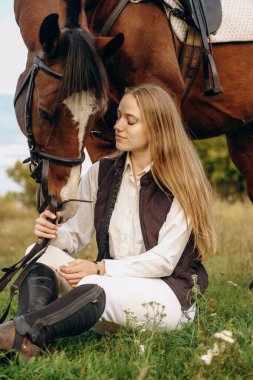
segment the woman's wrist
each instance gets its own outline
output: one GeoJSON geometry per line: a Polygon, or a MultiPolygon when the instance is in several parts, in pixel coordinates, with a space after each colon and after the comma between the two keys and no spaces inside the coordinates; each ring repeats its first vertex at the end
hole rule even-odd
{"type": "Polygon", "coordinates": [[[105,261],[103,260],[101,261],[94,261],[94,263],[96,267],[96,274],[99,275],[105,275],[105,261]]]}

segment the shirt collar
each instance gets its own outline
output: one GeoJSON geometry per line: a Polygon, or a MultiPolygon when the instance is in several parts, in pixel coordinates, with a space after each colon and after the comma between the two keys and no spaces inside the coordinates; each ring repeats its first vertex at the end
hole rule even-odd
{"type": "MultiPolygon", "coordinates": [[[[128,169],[132,175],[133,174],[133,170],[131,161],[129,153],[127,153],[123,174],[123,176],[128,169]]],[[[151,170],[151,166],[149,163],[142,171],[137,174],[137,177],[140,177],[147,173],[151,170]]]]}

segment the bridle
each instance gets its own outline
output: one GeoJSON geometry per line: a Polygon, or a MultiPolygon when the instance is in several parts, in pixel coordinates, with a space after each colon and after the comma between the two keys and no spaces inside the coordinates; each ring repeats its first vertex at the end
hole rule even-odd
{"type": "MultiPolygon", "coordinates": [[[[61,210],[64,204],[71,201],[86,202],[90,201],[75,199],[69,199],[62,202],[57,202],[56,195],[48,195],[48,179],[49,163],[52,163],[69,167],[81,165],[85,157],[83,152],[80,158],[75,159],[62,157],[46,153],[39,150],[34,137],[32,125],[32,103],[36,76],[39,70],[43,71],[48,75],[60,80],[63,80],[63,75],[52,70],[43,62],[42,57],[43,53],[41,51],[34,59],[32,66],[29,70],[21,85],[17,90],[14,99],[14,108],[18,99],[27,86],[27,91],[25,105],[25,125],[28,145],[30,153],[30,157],[24,160],[24,164],[30,162],[30,169],[32,178],[41,185],[37,198],[37,211],[40,213],[48,207],[55,215],[57,210],[61,210]]],[[[5,274],[0,278],[0,293],[7,286],[16,273],[21,272],[12,285],[10,289],[10,300],[2,316],[0,316],[0,323],[3,323],[7,316],[14,296],[18,292],[21,285],[33,264],[41,257],[48,247],[50,243],[49,239],[44,238],[38,240],[29,253],[23,257],[16,263],[9,267],[1,269],[5,274]]]]}
{"type": "Polygon", "coordinates": [[[51,206],[51,208],[59,210],[66,203],[72,201],[82,201],[80,200],[71,199],[61,202],[57,202],[56,197],[48,194],[48,179],[49,163],[51,163],[68,167],[74,167],[82,164],[85,158],[84,151],[80,158],[67,158],[43,152],[39,150],[34,137],[32,121],[32,105],[36,74],[41,70],[47,74],[59,80],[63,80],[63,75],[53,70],[42,61],[43,52],[39,52],[35,57],[32,65],[20,86],[17,90],[14,99],[14,108],[16,103],[23,91],[27,88],[27,93],[25,103],[25,112],[24,116],[25,120],[25,128],[30,156],[22,162],[26,163],[30,162],[30,166],[31,176],[36,182],[40,184],[40,192],[37,196],[37,210],[39,213],[45,210],[47,206],[51,206]],[[42,202],[42,197],[45,200],[42,202]]]}

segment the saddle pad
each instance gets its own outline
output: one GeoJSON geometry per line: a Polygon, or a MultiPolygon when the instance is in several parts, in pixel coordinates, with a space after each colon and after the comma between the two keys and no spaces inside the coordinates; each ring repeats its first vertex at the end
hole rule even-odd
{"type": "MultiPolygon", "coordinates": [[[[218,43],[242,41],[253,41],[253,0],[221,0],[222,12],[222,22],[220,27],[215,35],[211,34],[210,39],[212,43],[218,43]]],[[[189,27],[186,22],[176,17],[171,16],[171,24],[178,38],[182,42],[186,41],[185,40],[186,33],[189,27]]],[[[165,8],[167,4],[174,8],[181,8],[180,3],[175,0],[164,0],[165,8]]],[[[144,0],[129,0],[134,3],[142,2],[144,0]]],[[[168,16],[170,10],[168,7],[166,10],[168,16]]]]}

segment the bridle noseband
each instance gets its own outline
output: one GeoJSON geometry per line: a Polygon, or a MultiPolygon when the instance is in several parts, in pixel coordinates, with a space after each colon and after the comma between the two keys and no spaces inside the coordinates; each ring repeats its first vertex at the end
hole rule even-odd
{"type": "MultiPolygon", "coordinates": [[[[63,80],[63,75],[53,70],[42,61],[43,52],[41,52],[35,56],[32,66],[23,81],[21,85],[17,90],[14,99],[14,108],[17,101],[27,86],[27,93],[25,103],[25,126],[30,157],[24,160],[23,163],[27,163],[30,162],[30,166],[31,176],[36,182],[41,184],[41,189],[44,199],[43,205],[39,200],[37,207],[37,211],[41,212],[49,205],[57,208],[57,209],[61,208],[66,201],[59,203],[57,203],[55,195],[48,195],[48,177],[49,163],[70,167],[78,166],[82,164],[85,158],[84,151],[80,158],[68,158],[50,154],[40,151],[38,148],[34,137],[32,125],[32,105],[36,74],[41,70],[48,75],[60,80],[63,80]]],[[[73,201],[72,199],[67,201],[73,201]]]]}

